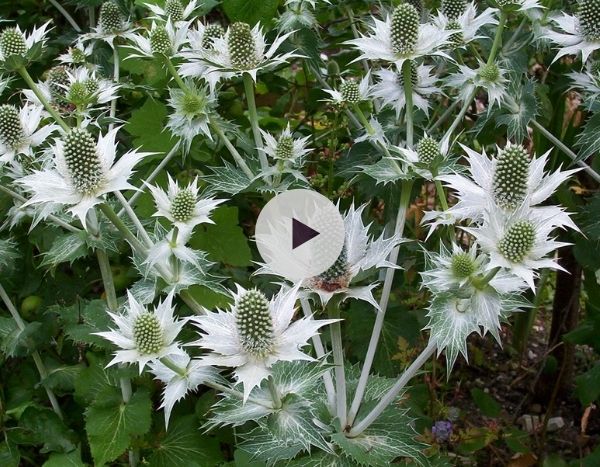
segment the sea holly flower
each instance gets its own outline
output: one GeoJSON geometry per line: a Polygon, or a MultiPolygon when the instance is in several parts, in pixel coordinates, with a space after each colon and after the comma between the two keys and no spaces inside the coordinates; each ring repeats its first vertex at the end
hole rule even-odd
{"type": "Polygon", "coordinates": [[[447,0],[442,2],[442,9],[434,19],[434,23],[439,29],[451,32],[448,42],[453,45],[465,45],[472,41],[481,37],[477,34],[480,29],[487,25],[497,25],[498,21],[495,17],[497,10],[490,8],[485,9],[481,14],[477,14],[477,6],[475,2],[467,4],[466,0],[447,0]]]}
{"type": "Polygon", "coordinates": [[[213,54],[217,54],[214,47],[214,38],[223,38],[225,35],[225,29],[219,24],[215,23],[209,24],[205,24],[199,21],[195,27],[190,27],[188,31],[188,46],[183,48],[179,55],[185,59],[185,62],[180,65],[179,72],[183,77],[199,77],[205,80],[209,85],[212,92],[222,76],[218,74],[207,74],[207,65],[203,57],[213,54]]]}
{"type": "Polygon", "coordinates": [[[446,41],[449,35],[448,31],[443,31],[429,23],[421,24],[419,12],[410,3],[402,3],[383,21],[375,19],[369,35],[363,35],[359,38],[347,41],[346,43],[354,46],[360,54],[356,61],[363,59],[378,60],[393,63],[400,72],[405,60],[414,60],[420,57],[434,55],[448,56],[440,48],[446,41]]]}
{"type": "Polygon", "coordinates": [[[303,138],[294,138],[288,122],[287,127],[282,131],[278,138],[267,132],[260,130],[265,144],[264,150],[267,155],[276,162],[275,166],[270,169],[267,173],[267,175],[288,173],[292,174],[295,178],[306,181],[306,178],[294,167],[301,166],[305,155],[311,152],[311,149],[306,147],[310,135],[303,138]]]}
{"type": "Polygon", "coordinates": [[[111,366],[119,363],[138,364],[140,375],[148,362],[159,360],[164,357],[183,353],[178,344],[175,340],[187,320],[178,320],[174,317],[173,294],[171,293],[151,311],[139,303],[129,290],[127,292],[128,302],[125,306],[125,313],[115,313],[107,311],[116,327],[106,332],[99,332],[93,333],[115,344],[120,349],[115,352],[114,357],[107,366],[111,366]]]}
{"type": "Polygon", "coordinates": [[[96,72],[85,67],[79,67],[74,70],[66,70],[67,80],[66,85],[56,84],[64,89],[65,93],[63,98],[67,103],[75,106],[81,115],[88,116],[91,110],[100,105],[107,104],[118,98],[118,91],[121,85],[115,83],[111,80],[104,79],[99,77],[96,72]]]}
{"type": "Polygon", "coordinates": [[[14,71],[18,68],[24,66],[31,61],[36,60],[41,55],[42,49],[46,41],[47,30],[50,20],[39,27],[34,27],[31,33],[24,33],[18,26],[6,28],[0,32],[0,62],[1,66],[9,71],[14,71]]]}
{"type": "Polygon", "coordinates": [[[496,4],[499,8],[508,12],[513,11],[519,11],[523,12],[535,9],[543,8],[539,1],[540,0],[494,0],[496,4]]]}
{"type": "Polygon", "coordinates": [[[44,116],[44,109],[40,106],[26,104],[20,109],[8,104],[0,105],[0,164],[9,163],[13,162],[16,156],[20,154],[31,156],[33,155],[33,149],[44,143],[50,134],[58,129],[57,125],[51,124],[45,125],[38,129],[41,121],[44,116]]]}
{"type": "Polygon", "coordinates": [[[83,41],[96,40],[102,40],[106,42],[112,47],[114,47],[114,42],[117,37],[121,37],[125,39],[133,39],[135,29],[129,20],[125,16],[120,6],[115,2],[108,0],[101,5],[98,23],[97,27],[91,29],[93,32],[82,35],[81,38],[83,41]]]}
{"type": "Polygon", "coordinates": [[[117,191],[135,189],[128,181],[136,164],[149,153],[139,153],[134,150],[128,151],[115,162],[117,145],[115,139],[118,128],[113,129],[105,135],[100,134],[97,140],[87,129],[76,128],[71,130],[61,138],[56,140],[51,150],[53,158],[50,166],[41,170],[37,170],[18,181],[32,196],[26,205],[51,203],[69,206],[68,211],[80,219],[81,223],[86,227],[86,217],[89,210],[97,204],[101,203],[105,194],[117,191]]]}
{"type": "Polygon", "coordinates": [[[329,89],[324,89],[322,90],[331,96],[331,98],[327,100],[338,105],[346,104],[353,105],[368,100],[370,96],[370,71],[358,82],[352,79],[343,79],[338,89],[337,90],[329,89]]]}
{"type": "MultiPolygon", "coordinates": [[[[147,256],[143,264],[147,266],[144,276],[148,276],[149,272],[157,265],[169,265],[173,257],[183,263],[189,263],[198,269],[202,269],[202,264],[204,261],[204,254],[187,246],[187,244],[192,234],[192,229],[188,226],[182,229],[176,227],[169,232],[161,239],[156,242],[148,251],[147,256]]],[[[177,271],[170,271],[176,273],[177,271]]]]}
{"type": "Polygon", "coordinates": [[[148,3],[143,4],[151,10],[155,18],[164,20],[165,21],[169,20],[174,24],[188,20],[197,7],[197,0],[190,0],[184,8],[183,4],[181,0],[167,0],[164,4],[164,8],[156,4],[148,3]]]}
{"type": "Polygon", "coordinates": [[[570,88],[570,90],[575,89],[580,90],[584,100],[584,104],[589,107],[593,106],[600,97],[600,61],[587,62],[584,72],[572,72],[568,74],[573,83],[570,88]]]}
{"type": "Polygon", "coordinates": [[[189,230],[202,223],[214,223],[209,217],[212,211],[220,204],[226,201],[222,199],[206,198],[200,198],[197,183],[197,178],[188,184],[187,187],[183,188],[167,174],[168,178],[168,188],[166,192],[157,186],[148,185],[156,204],[157,212],[153,215],[167,218],[172,224],[175,227],[182,230],[189,230]]]}
{"type": "Polygon", "coordinates": [[[499,105],[506,98],[506,86],[508,81],[505,77],[506,71],[494,63],[486,64],[480,62],[478,70],[476,70],[464,65],[458,65],[459,72],[451,75],[446,79],[446,85],[459,90],[458,98],[462,101],[467,100],[474,90],[478,88],[482,88],[486,90],[489,102],[488,111],[492,109],[494,105],[499,105]]]}
{"type": "Polygon", "coordinates": [[[153,22],[150,30],[143,33],[137,33],[132,35],[131,40],[134,44],[127,47],[132,48],[135,52],[128,55],[128,59],[137,57],[144,58],[151,58],[157,55],[163,55],[167,57],[172,57],[176,55],[187,42],[187,30],[190,22],[180,23],[175,27],[169,18],[165,24],[153,22]]]}
{"type": "Polygon", "coordinates": [[[95,68],[95,65],[88,63],[88,58],[92,56],[93,52],[93,44],[85,45],[82,40],[78,40],[75,45],[69,48],[66,53],[59,55],[58,60],[60,63],[65,64],[69,66],[81,66],[85,65],[89,68],[95,68]]]}
{"type": "MultiPolygon", "coordinates": [[[[406,105],[406,95],[403,74],[394,70],[380,69],[374,73],[380,81],[373,85],[371,95],[375,98],[380,99],[383,106],[393,108],[396,112],[398,118],[406,105]]],[[[430,102],[433,98],[435,94],[441,93],[441,89],[436,86],[437,77],[430,74],[434,67],[429,65],[417,65],[411,61],[411,84],[413,105],[427,114],[430,107],[430,102]]]]}
{"type": "Polygon", "coordinates": [[[439,179],[441,175],[451,173],[452,166],[444,162],[448,162],[448,146],[439,142],[433,138],[425,134],[412,149],[399,146],[392,146],[389,150],[393,153],[398,153],[399,157],[393,157],[393,159],[399,161],[403,167],[404,171],[415,173],[427,180],[439,179]]]}
{"type": "Polygon", "coordinates": [[[214,112],[216,101],[215,95],[209,92],[206,86],[198,85],[193,80],[185,79],[186,89],[174,88],[169,89],[168,105],[173,109],[168,118],[168,122],[166,126],[174,135],[178,136],[182,139],[186,149],[188,152],[195,136],[201,134],[212,140],[212,135],[209,127],[211,116],[214,112]]]}
{"type": "Polygon", "coordinates": [[[200,338],[195,344],[211,352],[201,358],[208,365],[234,368],[233,372],[237,381],[243,385],[244,401],[248,398],[252,390],[271,375],[271,368],[277,361],[295,361],[299,360],[314,361],[314,359],[301,351],[311,337],[317,334],[320,328],[337,320],[317,320],[307,317],[292,321],[296,310],[295,305],[298,298],[298,286],[288,289],[282,288],[279,293],[270,300],[257,289],[247,290],[238,285],[237,292],[232,294],[234,301],[229,311],[209,312],[205,315],[191,318],[200,330],[200,338]]]}
{"type": "Polygon", "coordinates": [[[553,62],[566,55],[577,55],[581,52],[583,62],[586,63],[590,55],[596,50],[600,49],[600,0],[580,0],[577,4],[576,15],[569,15],[563,12],[561,16],[554,16],[550,18],[561,32],[559,32],[549,29],[545,31],[545,36],[559,46],[559,50],[553,61],[553,62]]]}
{"type": "Polygon", "coordinates": [[[165,417],[165,426],[168,430],[170,416],[174,405],[189,393],[197,390],[197,388],[206,382],[215,380],[218,374],[216,370],[198,359],[192,359],[183,349],[180,354],[175,354],[169,357],[169,367],[159,360],[154,360],[149,362],[150,371],[155,377],[155,379],[165,384],[162,395],[162,402],[160,408],[164,409],[165,417]],[[175,371],[180,368],[182,371],[175,371]]]}

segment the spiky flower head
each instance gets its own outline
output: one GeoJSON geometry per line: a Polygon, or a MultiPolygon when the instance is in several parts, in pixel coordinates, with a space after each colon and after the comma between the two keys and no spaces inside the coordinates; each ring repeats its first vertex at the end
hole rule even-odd
{"type": "Polygon", "coordinates": [[[57,66],[50,69],[47,74],[47,84],[50,91],[51,100],[59,104],[67,104],[65,99],[68,91],[69,79],[67,66],[57,66]]]}
{"type": "Polygon", "coordinates": [[[464,35],[462,31],[462,27],[460,23],[455,20],[450,20],[445,28],[449,31],[454,31],[448,38],[448,44],[456,46],[464,44],[464,35]]]}
{"type": "Polygon", "coordinates": [[[525,148],[520,145],[508,145],[504,150],[500,151],[496,160],[496,164],[493,176],[493,189],[494,199],[497,205],[505,209],[515,209],[523,202],[527,194],[530,162],[529,155],[525,148]]]}
{"type": "Polygon", "coordinates": [[[225,36],[225,31],[223,27],[219,24],[210,24],[205,27],[203,36],[202,37],[202,47],[205,49],[211,49],[213,46],[213,38],[221,38],[225,36]]]}
{"type": "Polygon", "coordinates": [[[133,337],[136,347],[142,355],[153,354],[158,353],[164,344],[163,331],[159,321],[155,313],[145,312],[137,316],[133,326],[133,337]]]}
{"type": "Polygon", "coordinates": [[[172,45],[167,31],[164,26],[159,25],[150,30],[150,40],[151,50],[153,54],[169,55],[172,50],[172,45]]]}
{"type": "Polygon", "coordinates": [[[465,279],[469,277],[476,271],[477,267],[476,262],[472,255],[468,253],[460,252],[462,253],[453,253],[451,260],[451,270],[454,276],[459,279],[465,279]]]}
{"type": "Polygon", "coordinates": [[[96,141],[87,129],[75,128],[70,131],[65,135],[63,140],[64,146],[64,157],[68,171],[74,186],[80,193],[90,194],[96,191],[104,181],[103,169],[97,153],[96,141]]]}
{"type": "Polygon", "coordinates": [[[426,165],[430,165],[434,160],[438,159],[441,155],[439,144],[435,139],[429,136],[424,136],[418,143],[416,148],[419,160],[419,162],[426,165]]]}
{"type": "Polygon", "coordinates": [[[180,0],[166,0],[164,9],[166,16],[170,18],[173,22],[182,21],[184,18],[184,9],[182,4],[180,0]]]}
{"type": "Polygon", "coordinates": [[[200,114],[206,110],[207,101],[205,93],[199,92],[187,92],[183,97],[181,103],[181,112],[192,117],[200,114]]]}
{"type": "Polygon", "coordinates": [[[0,141],[5,145],[15,150],[20,144],[25,136],[19,115],[18,109],[12,105],[5,104],[0,106],[0,141]]]}
{"type": "Polygon", "coordinates": [[[74,47],[69,50],[70,54],[71,57],[74,64],[83,64],[85,63],[87,58],[85,52],[77,47],[74,47]]]}
{"type": "Polygon", "coordinates": [[[291,159],[294,155],[294,139],[290,136],[283,136],[279,138],[275,151],[275,158],[280,159],[286,160],[291,159]]]}
{"type": "Polygon", "coordinates": [[[249,290],[242,294],[235,303],[236,315],[236,323],[242,347],[246,352],[258,358],[263,358],[272,352],[273,344],[273,322],[269,306],[269,302],[263,293],[255,289],[249,290]]]}
{"type": "Polygon", "coordinates": [[[396,7],[392,15],[391,30],[391,42],[394,53],[401,55],[409,54],[413,52],[418,39],[419,27],[420,20],[418,12],[415,7],[407,3],[403,3],[396,7]]]}
{"type": "Polygon", "coordinates": [[[331,267],[330,267],[324,272],[318,276],[322,288],[330,292],[347,287],[350,280],[350,274],[348,260],[348,254],[346,246],[344,244],[339,256],[331,267]]]}
{"type": "Polygon", "coordinates": [[[14,55],[23,57],[27,52],[28,49],[25,37],[17,28],[6,28],[0,35],[0,52],[5,59],[14,55]]]}
{"type": "Polygon", "coordinates": [[[228,47],[229,53],[232,65],[239,69],[251,69],[257,65],[256,54],[257,51],[256,46],[250,25],[243,22],[236,22],[229,26],[228,47]]]}
{"type": "Polygon", "coordinates": [[[536,238],[536,230],[534,224],[526,219],[515,223],[509,227],[498,245],[498,249],[506,259],[513,263],[518,263],[524,260],[534,246],[536,238]]]}
{"type": "Polygon", "coordinates": [[[103,3],[100,9],[99,21],[98,23],[102,31],[106,33],[113,33],[122,31],[125,26],[125,19],[119,6],[114,1],[109,1],[104,3],[103,3]]]}
{"type": "Polygon", "coordinates": [[[586,40],[591,41],[596,41],[600,40],[600,0],[580,0],[577,9],[577,14],[581,31],[586,40]]]}
{"type": "Polygon", "coordinates": [[[196,204],[197,200],[197,196],[189,189],[182,189],[176,194],[171,203],[171,212],[174,219],[178,222],[182,222],[184,223],[190,220],[194,214],[196,204]]]}
{"type": "Polygon", "coordinates": [[[406,3],[411,5],[416,9],[420,16],[421,14],[422,16],[424,9],[423,0],[404,0],[405,2],[406,3]]]}
{"type": "Polygon", "coordinates": [[[445,16],[451,20],[455,20],[459,18],[464,12],[466,8],[466,0],[442,0],[442,11],[445,16]]]}
{"type": "Polygon", "coordinates": [[[485,64],[481,67],[479,71],[479,75],[481,79],[488,82],[493,83],[497,82],[500,77],[500,69],[496,64],[492,63],[490,64],[485,64]]]}
{"type": "Polygon", "coordinates": [[[352,80],[346,80],[341,83],[340,90],[343,101],[351,104],[355,104],[361,101],[361,94],[359,89],[359,85],[356,81],[352,80]]]}

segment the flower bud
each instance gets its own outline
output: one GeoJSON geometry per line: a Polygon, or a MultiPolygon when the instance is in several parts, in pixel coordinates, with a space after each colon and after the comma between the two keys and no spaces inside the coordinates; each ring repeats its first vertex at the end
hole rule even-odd
{"type": "Polygon", "coordinates": [[[236,313],[236,322],[242,346],[245,351],[259,358],[263,358],[272,351],[273,343],[273,323],[268,300],[261,292],[255,289],[247,291],[240,297],[235,305],[236,313]]]}

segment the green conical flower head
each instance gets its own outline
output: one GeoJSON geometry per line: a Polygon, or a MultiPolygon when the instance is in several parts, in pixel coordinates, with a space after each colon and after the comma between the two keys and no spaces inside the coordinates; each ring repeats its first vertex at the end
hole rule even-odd
{"type": "Polygon", "coordinates": [[[178,0],[167,0],[165,4],[164,10],[166,15],[174,22],[183,20],[183,15],[184,9],[182,3],[178,0]]]}
{"type": "Polygon", "coordinates": [[[57,66],[49,69],[47,76],[47,82],[50,92],[51,99],[55,102],[62,105],[67,103],[66,98],[70,81],[68,75],[66,66],[57,66]]]}
{"type": "Polygon", "coordinates": [[[97,152],[96,141],[88,131],[84,129],[76,128],[67,133],[63,140],[64,146],[64,158],[73,184],[79,192],[86,194],[90,194],[96,191],[104,181],[104,176],[101,163],[97,152]]]}
{"type": "Polygon", "coordinates": [[[600,78],[600,60],[597,60],[591,63],[590,70],[591,74],[597,79],[600,78]]]}
{"type": "Polygon", "coordinates": [[[459,18],[464,12],[466,8],[466,0],[442,0],[442,11],[445,16],[451,20],[455,20],[459,18]]]}
{"type": "Polygon", "coordinates": [[[98,23],[102,32],[107,33],[116,33],[124,30],[125,24],[125,19],[120,8],[116,3],[111,1],[101,4],[99,19],[98,23]]]}
{"type": "Polygon", "coordinates": [[[500,77],[500,71],[497,65],[492,63],[493,64],[486,64],[481,67],[479,71],[479,75],[482,79],[491,83],[497,82],[500,77]]]}
{"type": "Polygon", "coordinates": [[[294,139],[289,136],[284,136],[279,139],[275,151],[275,158],[280,159],[286,160],[292,158],[294,154],[294,139]]]}
{"type": "Polygon", "coordinates": [[[451,269],[454,276],[460,279],[465,279],[469,277],[474,273],[476,268],[475,263],[473,259],[469,254],[465,253],[457,253],[452,256],[451,263],[451,269]]]}
{"type": "Polygon", "coordinates": [[[419,141],[417,145],[417,153],[419,158],[419,162],[428,165],[441,156],[438,142],[432,137],[426,136],[419,141]]]}
{"type": "Polygon", "coordinates": [[[251,69],[257,65],[257,53],[256,46],[250,25],[242,22],[236,22],[229,27],[228,44],[228,48],[231,62],[234,67],[242,70],[251,69]]]}
{"type": "Polygon", "coordinates": [[[100,84],[98,80],[94,78],[87,78],[83,83],[88,94],[91,95],[99,91],[100,84]]]}
{"type": "Polygon", "coordinates": [[[534,225],[529,221],[525,220],[514,223],[507,231],[498,244],[498,248],[505,258],[514,263],[519,263],[530,253],[535,243],[536,233],[534,225]]]}
{"type": "Polygon", "coordinates": [[[183,97],[181,110],[184,114],[190,118],[192,118],[198,115],[204,111],[206,106],[206,98],[204,95],[200,95],[195,92],[187,92],[183,97]]]}
{"type": "Polygon", "coordinates": [[[401,4],[393,11],[391,26],[391,42],[394,53],[401,55],[409,54],[413,52],[418,39],[419,25],[419,14],[413,5],[407,4],[401,4]]]}
{"type": "Polygon", "coordinates": [[[348,266],[347,249],[345,245],[344,245],[339,256],[331,267],[324,272],[318,277],[327,283],[332,282],[337,282],[341,278],[345,278],[349,272],[348,270],[349,264],[348,266]]]}
{"type": "Polygon", "coordinates": [[[525,148],[519,145],[515,145],[506,148],[499,153],[496,161],[496,165],[493,177],[493,189],[494,199],[497,205],[505,209],[515,209],[522,203],[526,196],[528,187],[529,163],[529,155],[525,148]]]}
{"type": "MultiPolygon", "coordinates": [[[[413,88],[418,84],[418,71],[417,64],[413,61],[410,62],[411,70],[411,84],[413,88]]],[[[397,75],[398,84],[403,87],[404,87],[404,77],[402,72],[398,72],[397,75]]]]}
{"type": "Polygon", "coordinates": [[[153,54],[157,54],[170,55],[172,46],[171,41],[167,32],[164,26],[156,26],[150,33],[150,40],[151,50],[153,54]]]}
{"type": "Polygon", "coordinates": [[[522,2],[522,0],[496,0],[496,2],[500,8],[506,8],[510,7],[519,6],[522,2]]]}
{"type": "Polygon", "coordinates": [[[581,31],[586,40],[591,41],[600,41],[600,0],[580,0],[578,4],[577,18],[578,16],[581,31]]]}
{"type": "Polygon", "coordinates": [[[90,98],[90,94],[84,82],[74,82],[70,87],[67,96],[67,100],[71,103],[77,106],[84,106],[89,103],[90,98]]]}
{"type": "Polygon", "coordinates": [[[355,104],[361,101],[359,86],[357,82],[353,80],[346,80],[341,83],[340,91],[343,101],[351,104],[355,104]]]}
{"type": "Polygon", "coordinates": [[[4,145],[13,149],[17,148],[24,138],[24,133],[17,108],[11,105],[6,104],[0,106],[0,140],[4,145]]]}
{"type": "Polygon", "coordinates": [[[189,189],[183,189],[178,192],[171,202],[171,212],[174,219],[179,222],[187,222],[193,217],[197,199],[193,192],[189,189]]]}
{"type": "Polygon", "coordinates": [[[144,312],[139,315],[136,319],[133,328],[133,336],[136,347],[141,354],[145,355],[158,354],[164,345],[163,331],[157,317],[154,313],[144,312]]]}
{"type": "Polygon", "coordinates": [[[75,47],[69,50],[69,51],[72,61],[77,64],[82,64],[86,62],[86,57],[85,53],[81,50],[75,47]]]}
{"type": "Polygon", "coordinates": [[[211,24],[206,26],[202,38],[202,47],[205,49],[213,49],[213,39],[220,38],[224,37],[225,32],[222,26],[218,24],[211,24]]]}
{"type": "Polygon", "coordinates": [[[5,59],[13,55],[22,56],[26,54],[28,49],[26,44],[25,37],[15,28],[6,28],[0,35],[0,51],[5,59]]]}
{"type": "Polygon", "coordinates": [[[241,344],[244,350],[254,356],[262,359],[272,351],[273,343],[273,322],[267,298],[259,291],[255,289],[247,291],[239,297],[235,305],[236,313],[236,322],[241,344]]]}
{"type": "Polygon", "coordinates": [[[456,21],[451,21],[446,25],[446,30],[451,31],[455,31],[449,36],[448,41],[450,44],[456,46],[464,44],[464,38],[462,30],[462,26],[456,21]]]}

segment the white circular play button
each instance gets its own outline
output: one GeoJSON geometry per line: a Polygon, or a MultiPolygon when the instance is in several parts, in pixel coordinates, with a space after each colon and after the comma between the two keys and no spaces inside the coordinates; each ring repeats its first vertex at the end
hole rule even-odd
{"type": "Polygon", "coordinates": [[[336,206],[325,197],[311,190],[298,189],[284,192],[276,196],[267,203],[258,217],[255,234],[258,249],[268,268],[273,272],[294,282],[316,276],[324,272],[335,263],[341,252],[345,241],[344,222],[336,206]]]}

